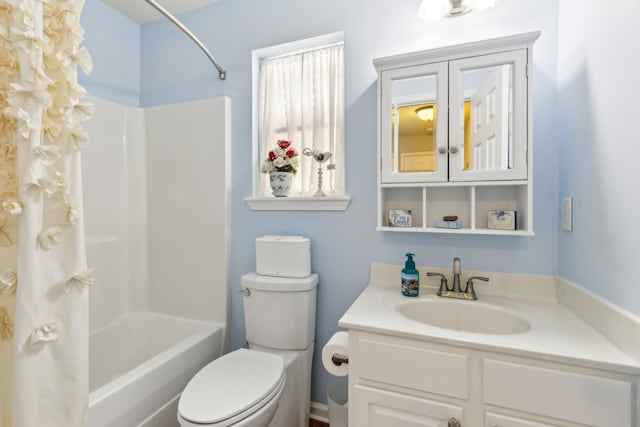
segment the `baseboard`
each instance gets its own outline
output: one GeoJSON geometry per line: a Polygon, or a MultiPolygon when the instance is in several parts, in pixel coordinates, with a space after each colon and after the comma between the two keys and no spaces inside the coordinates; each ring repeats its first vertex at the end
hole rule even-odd
{"type": "Polygon", "coordinates": [[[319,421],[327,423],[329,422],[328,417],[328,407],[327,405],[315,402],[310,402],[310,412],[309,416],[313,419],[319,421]]]}
{"type": "MultiPolygon", "coordinates": [[[[176,418],[178,400],[181,395],[178,395],[136,427],[171,427],[179,425],[176,418]]],[[[311,402],[310,405],[309,417],[317,421],[328,423],[328,407],[327,405],[315,402],[311,402]]]]}

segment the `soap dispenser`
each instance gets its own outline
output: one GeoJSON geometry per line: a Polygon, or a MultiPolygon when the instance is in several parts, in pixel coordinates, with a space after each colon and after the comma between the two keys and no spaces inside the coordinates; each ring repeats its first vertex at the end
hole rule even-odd
{"type": "Polygon", "coordinates": [[[417,297],[419,293],[419,273],[415,267],[415,263],[413,258],[415,255],[411,253],[406,254],[407,259],[405,263],[405,266],[401,273],[401,290],[403,295],[411,297],[417,297]]]}

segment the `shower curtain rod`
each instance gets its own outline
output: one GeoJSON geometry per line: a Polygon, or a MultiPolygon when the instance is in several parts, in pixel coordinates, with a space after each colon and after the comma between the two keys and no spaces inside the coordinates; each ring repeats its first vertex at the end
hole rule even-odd
{"type": "Polygon", "coordinates": [[[218,72],[218,76],[220,80],[226,80],[226,72],[216,61],[213,56],[204,44],[181,22],[167,10],[159,4],[154,0],[144,0],[162,14],[173,23],[195,42],[210,60],[218,72]]]}

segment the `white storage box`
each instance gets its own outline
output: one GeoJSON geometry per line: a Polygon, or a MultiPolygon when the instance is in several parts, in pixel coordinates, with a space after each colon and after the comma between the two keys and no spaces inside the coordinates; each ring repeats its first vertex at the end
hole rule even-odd
{"type": "Polygon", "coordinates": [[[296,278],[302,278],[307,277],[311,274],[310,265],[310,239],[300,236],[264,236],[256,239],[256,273],[260,275],[296,278]]]}

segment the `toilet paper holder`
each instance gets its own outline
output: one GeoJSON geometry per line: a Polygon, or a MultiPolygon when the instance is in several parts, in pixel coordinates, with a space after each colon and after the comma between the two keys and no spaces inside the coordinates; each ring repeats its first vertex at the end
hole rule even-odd
{"type": "Polygon", "coordinates": [[[346,356],[336,353],[334,353],[331,358],[332,363],[337,366],[341,366],[344,362],[344,364],[349,364],[349,360],[348,356],[346,356]]]}

